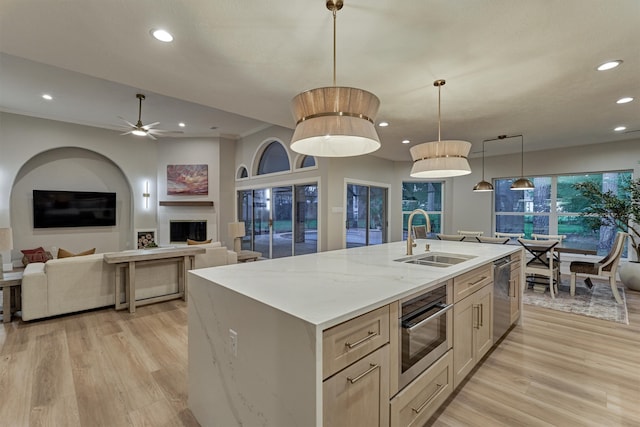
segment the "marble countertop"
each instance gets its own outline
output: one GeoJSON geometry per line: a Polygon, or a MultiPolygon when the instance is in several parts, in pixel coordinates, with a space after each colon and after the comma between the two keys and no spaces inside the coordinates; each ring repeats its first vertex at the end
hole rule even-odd
{"type": "Polygon", "coordinates": [[[406,241],[370,246],[324,252],[306,255],[194,270],[190,273],[263,303],[324,329],[437,284],[481,265],[523,249],[519,246],[431,240],[418,240],[414,255],[423,254],[426,241],[430,244],[430,252],[442,252],[472,255],[476,258],[445,268],[425,266],[393,261],[406,256],[406,241]]]}

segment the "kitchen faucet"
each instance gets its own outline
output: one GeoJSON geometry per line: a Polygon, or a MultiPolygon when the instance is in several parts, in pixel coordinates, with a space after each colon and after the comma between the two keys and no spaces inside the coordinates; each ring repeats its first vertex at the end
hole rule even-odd
{"type": "Polygon", "coordinates": [[[407,246],[407,255],[412,255],[412,248],[416,246],[416,244],[413,240],[412,235],[412,224],[413,218],[416,213],[420,213],[425,217],[426,221],[426,230],[428,234],[431,230],[431,226],[429,217],[426,211],[422,209],[414,209],[410,214],[408,220],[407,246]]]}

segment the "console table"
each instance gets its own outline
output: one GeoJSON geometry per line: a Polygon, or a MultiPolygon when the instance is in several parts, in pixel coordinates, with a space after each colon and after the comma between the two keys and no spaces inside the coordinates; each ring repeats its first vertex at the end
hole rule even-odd
{"type": "Polygon", "coordinates": [[[13,310],[16,311],[20,309],[20,304],[21,300],[20,295],[20,287],[23,275],[22,271],[18,271],[16,272],[5,272],[1,278],[0,276],[0,288],[2,289],[3,297],[3,323],[7,323],[11,321],[13,310]]]}
{"type": "Polygon", "coordinates": [[[115,264],[115,309],[120,310],[128,307],[130,313],[134,313],[137,305],[143,305],[178,298],[188,299],[185,287],[187,270],[194,268],[194,255],[205,253],[206,249],[195,245],[176,248],[165,248],[134,250],[104,254],[104,261],[110,264],[115,264]],[[178,263],[178,292],[137,301],[135,297],[136,279],[136,265],[152,263],[178,263]],[[120,290],[123,283],[126,289],[124,302],[120,302],[120,290]],[[128,269],[128,274],[121,274],[124,269],[128,269]]]}

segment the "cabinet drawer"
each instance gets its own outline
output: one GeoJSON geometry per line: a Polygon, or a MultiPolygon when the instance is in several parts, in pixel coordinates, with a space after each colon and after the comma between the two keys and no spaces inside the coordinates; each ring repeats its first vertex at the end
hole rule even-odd
{"type": "Polygon", "coordinates": [[[325,379],[378,348],[389,342],[389,306],[385,306],[323,331],[323,378],[325,379]]]}
{"type": "Polygon", "coordinates": [[[454,302],[459,301],[486,285],[493,281],[493,265],[490,263],[470,271],[454,278],[454,302]]]}
{"type": "Polygon", "coordinates": [[[386,345],[361,359],[323,382],[323,427],[389,427],[389,346],[386,345]]]}
{"type": "Polygon", "coordinates": [[[422,427],[428,419],[447,398],[453,391],[452,365],[453,357],[452,349],[406,387],[390,401],[390,427],[422,427]]]}

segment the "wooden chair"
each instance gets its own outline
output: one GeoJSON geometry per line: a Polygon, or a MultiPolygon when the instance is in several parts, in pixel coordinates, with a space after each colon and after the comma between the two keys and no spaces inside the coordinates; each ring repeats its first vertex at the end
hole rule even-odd
{"type": "Polygon", "coordinates": [[[428,238],[426,225],[415,225],[417,226],[412,226],[412,228],[414,239],[426,239],[428,238]]]}
{"type": "Polygon", "coordinates": [[[556,235],[542,234],[532,233],[532,236],[531,234],[533,240],[556,240],[560,242],[560,245],[567,236],[565,235],[556,235]]]}
{"type": "Polygon", "coordinates": [[[485,233],[482,231],[474,231],[458,230],[457,233],[458,235],[474,237],[481,236],[485,233]]]}
{"type": "Polygon", "coordinates": [[[506,244],[511,239],[507,237],[490,237],[476,236],[475,238],[481,243],[503,244],[506,244]]]}
{"type": "Polygon", "coordinates": [[[439,240],[458,241],[462,241],[466,238],[465,237],[464,235],[453,235],[441,234],[437,234],[436,236],[439,240]]]}
{"type": "Polygon", "coordinates": [[[508,237],[510,239],[515,239],[522,238],[526,235],[523,233],[515,233],[499,232],[495,232],[494,235],[495,237],[500,238],[508,237]]]}
{"type": "Polygon", "coordinates": [[[591,287],[590,277],[596,277],[605,278],[609,280],[612,292],[617,303],[621,304],[622,300],[617,288],[616,279],[617,268],[622,254],[628,233],[622,232],[618,232],[610,251],[604,258],[599,261],[594,263],[581,261],[574,261],[570,263],[571,280],[570,285],[570,295],[574,297],[575,293],[576,277],[578,274],[587,276],[586,283],[591,287]]]}
{"type": "MultiPolygon", "coordinates": [[[[533,257],[526,262],[525,271],[525,275],[541,276],[548,277],[550,294],[553,300],[558,292],[557,284],[559,283],[560,277],[559,263],[554,256],[554,247],[560,243],[556,240],[536,240],[519,238],[518,241],[527,251],[533,257]]],[[[535,277],[533,281],[535,285],[535,277]]]]}

